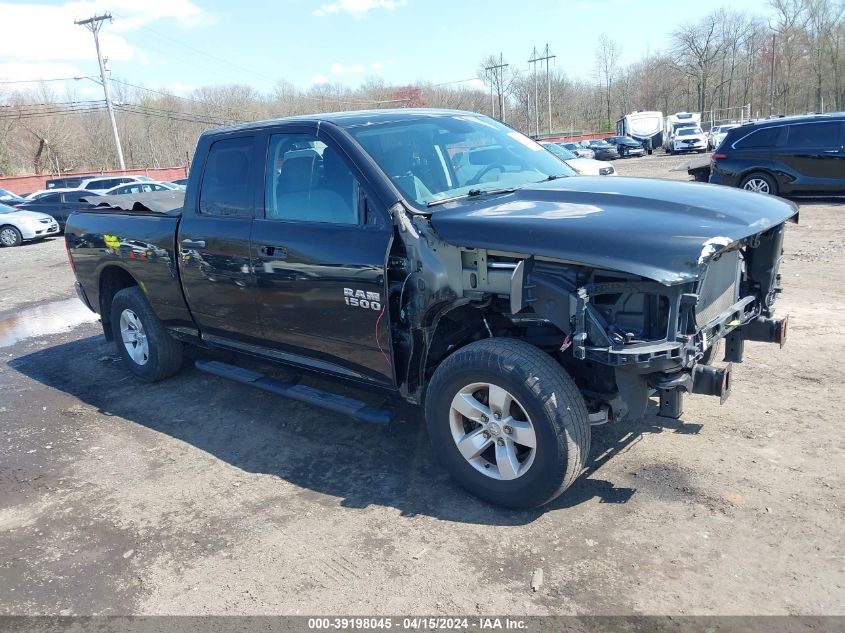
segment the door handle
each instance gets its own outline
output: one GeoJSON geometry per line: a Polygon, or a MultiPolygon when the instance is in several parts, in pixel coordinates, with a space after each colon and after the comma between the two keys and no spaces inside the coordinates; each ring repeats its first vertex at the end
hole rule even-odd
{"type": "Polygon", "coordinates": [[[286,247],[265,245],[261,246],[259,250],[262,257],[277,259],[286,259],[288,254],[286,247]]]}
{"type": "Polygon", "coordinates": [[[203,240],[198,240],[184,239],[181,243],[184,248],[192,249],[201,248],[205,248],[207,243],[203,240]]]}

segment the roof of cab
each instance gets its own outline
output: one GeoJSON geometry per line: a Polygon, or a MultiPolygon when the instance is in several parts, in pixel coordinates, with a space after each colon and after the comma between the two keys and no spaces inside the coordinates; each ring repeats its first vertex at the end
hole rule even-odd
{"type": "Polygon", "coordinates": [[[254,121],[208,130],[204,134],[213,135],[264,128],[292,122],[327,122],[345,128],[377,123],[408,121],[429,117],[484,116],[476,113],[458,110],[427,108],[400,108],[392,109],[360,110],[292,116],[261,121],[254,121]]]}

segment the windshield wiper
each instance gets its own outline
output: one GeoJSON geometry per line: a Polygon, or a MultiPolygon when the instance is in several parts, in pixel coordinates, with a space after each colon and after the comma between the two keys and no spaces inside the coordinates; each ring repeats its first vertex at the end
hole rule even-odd
{"type": "Polygon", "coordinates": [[[543,182],[551,181],[562,178],[569,177],[567,174],[559,174],[555,175],[550,175],[547,177],[538,182],[538,183],[543,182]]]}
{"type": "Polygon", "coordinates": [[[427,207],[431,207],[463,199],[477,197],[482,195],[511,193],[517,190],[514,188],[482,189],[478,188],[476,189],[470,189],[467,193],[431,201],[427,203],[427,207]]]}

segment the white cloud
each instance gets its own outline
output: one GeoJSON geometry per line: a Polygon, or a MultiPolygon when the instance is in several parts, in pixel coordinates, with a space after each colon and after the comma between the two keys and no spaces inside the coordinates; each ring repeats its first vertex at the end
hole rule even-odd
{"type": "Polygon", "coordinates": [[[319,74],[312,76],[311,83],[315,85],[325,84],[329,82],[329,80],[326,76],[319,74]]]}
{"type": "Polygon", "coordinates": [[[114,22],[103,26],[99,37],[104,57],[119,62],[138,58],[138,52],[122,35],[161,18],[187,25],[191,25],[207,19],[207,14],[190,0],[89,0],[78,0],[56,5],[0,3],[0,15],[2,15],[3,35],[0,39],[0,63],[15,61],[38,62],[63,62],[79,60],[92,61],[95,56],[91,33],[82,26],[75,25],[74,21],[110,11],[114,14],[114,22]]]}
{"type": "Polygon", "coordinates": [[[314,11],[314,15],[319,16],[323,16],[331,14],[346,13],[356,17],[360,17],[372,10],[379,9],[393,10],[406,4],[406,0],[339,0],[332,3],[322,5],[314,11]]]}
{"type": "Polygon", "coordinates": [[[331,66],[330,70],[332,74],[354,74],[363,73],[366,69],[363,64],[358,64],[346,66],[336,63],[331,66]]]}
{"type": "Polygon", "coordinates": [[[383,68],[383,63],[378,61],[370,63],[370,68],[373,70],[379,70],[383,68]]]}
{"type": "Polygon", "coordinates": [[[475,78],[477,79],[472,79],[467,82],[467,85],[473,88],[480,89],[484,89],[486,86],[482,80],[475,78]]]}
{"type": "Polygon", "coordinates": [[[11,81],[22,80],[31,80],[35,81],[41,79],[82,77],[85,73],[73,64],[56,62],[36,62],[10,61],[8,62],[0,62],[0,78],[11,81]]]}

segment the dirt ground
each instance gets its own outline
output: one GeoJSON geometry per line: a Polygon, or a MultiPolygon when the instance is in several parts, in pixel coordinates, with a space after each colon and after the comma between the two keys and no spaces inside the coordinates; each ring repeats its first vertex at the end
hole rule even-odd
{"type": "MultiPolygon", "coordinates": [[[[72,278],[61,239],[0,251],[0,614],[753,614],[845,614],[845,565],[842,524],[845,483],[845,436],[838,406],[845,394],[841,352],[845,345],[845,203],[828,200],[802,203],[800,224],[788,226],[779,314],[791,314],[788,346],[748,343],[745,362],[735,368],[733,394],[722,407],[715,398],[687,397],[682,422],[649,415],[640,421],[595,427],[588,471],[564,496],[542,511],[508,512],[483,504],[461,491],[443,474],[414,410],[399,411],[389,428],[374,427],[203,374],[189,364],[177,377],[151,386],[133,380],[93,321],[73,300],[72,278]],[[530,577],[542,568],[544,583],[533,592],[530,577]]],[[[657,156],[615,162],[620,174],[685,179],[686,173],[668,171],[685,159],[657,156]]]]}

